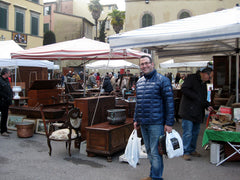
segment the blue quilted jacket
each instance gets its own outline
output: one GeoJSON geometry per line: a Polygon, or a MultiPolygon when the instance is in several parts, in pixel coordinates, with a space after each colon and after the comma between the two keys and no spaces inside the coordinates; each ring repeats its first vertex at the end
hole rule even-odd
{"type": "Polygon", "coordinates": [[[145,75],[138,80],[136,87],[136,102],[134,118],[134,122],[138,121],[138,124],[157,124],[173,126],[174,122],[174,103],[172,87],[169,79],[166,77],[158,73],[157,73],[155,69],[154,71],[146,75],[145,75]]]}

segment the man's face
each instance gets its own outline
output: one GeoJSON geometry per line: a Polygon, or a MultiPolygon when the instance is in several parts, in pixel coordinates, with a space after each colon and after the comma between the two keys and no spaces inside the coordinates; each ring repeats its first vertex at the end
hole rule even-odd
{"type": "Polygon", "coordinates": [[[202,73],[201,78],[202,81],[204,82],[208,81],[212,81],[213,77],[213,70],[210,74],[206,73],[202,73]]]}
{"type": "Polygon", "coordinates": [[[6,79],[7,78],[11,76],[11,71],[9,71],[2,76],[2,77],[6,79]]]}
{"type": "Polygon", "coordinates": [[[150,62],[150,59],[146,57],[142,58],[140,60],[140,68],[144,74],[147,74],[153,71],[154,67],[154,64],[150,62]]]}

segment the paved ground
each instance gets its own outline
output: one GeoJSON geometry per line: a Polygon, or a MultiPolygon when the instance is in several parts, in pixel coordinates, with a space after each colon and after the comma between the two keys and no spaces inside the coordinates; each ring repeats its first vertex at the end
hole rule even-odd
{"type": "MultiPolygon", "coordinates": [[[[136,169],[133,168],[126,163],[119,162],[118,157],[123,153],[116,154],[113,158],[113,162],[109,163],[104,157],[88,157],[84,154],[73,148],[71,159],[68,155],[65,149],[65,144],[54,142],[52,146],[53,150],[51,158],[48,154],[48,149],[45,136],[36,134],[30,138],[18,138],[15,130],[8,138],[0,136],[0,180],[63,180],[65,179],[74,180],[138,180],[149,175],[149,164],[147,159],[141,159],[139,164],[136,169]]],[[[209,162],[209,150],[205,150],[201,147],[201,143],[204,127],[202,124],[199,142],[199,152],[204,156],[200,158],[195,158],[191,161],[185,161],[181,158],[168,159],[164,158],[165,169],[163,176],[165,180],[240,180],[240,162],[227,162],[222,165],[217,167],[209,162]]],[[[181,133],[181,128],[179,123],[176,123],[174,127],[176,129],[181,133]]]]}

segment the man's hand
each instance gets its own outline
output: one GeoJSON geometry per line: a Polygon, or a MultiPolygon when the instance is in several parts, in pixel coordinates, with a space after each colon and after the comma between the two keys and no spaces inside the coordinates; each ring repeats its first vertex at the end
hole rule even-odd
{"type": "Polygon", "coordinates": [[[164,128],[164,132],[166,132],[171,133],[172,131],[172,126],[165,125],[164,128]]]}
{"type": "Polygon", "coordinates": [[[139,129],[140,126],[136,123],[138,122],[134,122],[134,129],[137,129],[135,130],[139,129]]]}
{"type": "Polygon", "coordinates": [[[213,107],[211,106],[209,106],[208,109],[209,112],[214,111],[213,107]]]}

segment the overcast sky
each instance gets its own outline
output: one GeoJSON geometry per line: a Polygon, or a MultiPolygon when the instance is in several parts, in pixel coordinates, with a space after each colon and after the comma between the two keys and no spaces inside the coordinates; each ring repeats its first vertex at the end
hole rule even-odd
{"type": "Polygon", "coordinates": [[[100,3],[103,4],[117,4],[117,5],[119,9],[120,10],[125,11],[125,0],[100,0],[100,3]]]}
{"type": "MultiPolygon", "coordinates": [[[[120,10],[125,11],[125,0],[100,0],[100,3],[103,4],[117,4],[117,5],[119,9],[120,10]]],[[[46,2],[52,2],[57,0],[43,0],[44,4],[46,2]]],[[[89,1],[91,0],[87,0],[89,1]]]]}

